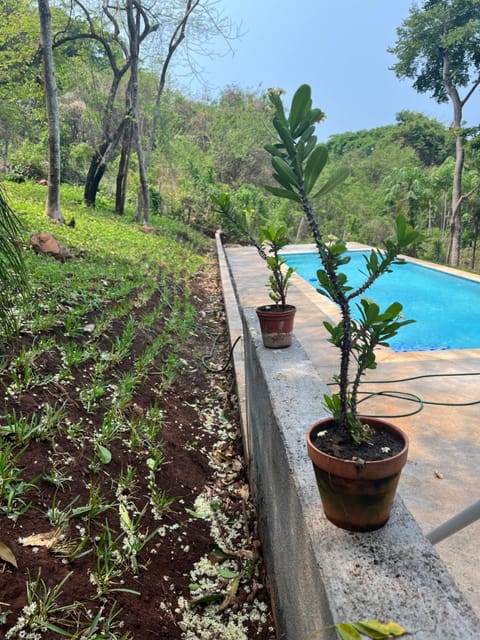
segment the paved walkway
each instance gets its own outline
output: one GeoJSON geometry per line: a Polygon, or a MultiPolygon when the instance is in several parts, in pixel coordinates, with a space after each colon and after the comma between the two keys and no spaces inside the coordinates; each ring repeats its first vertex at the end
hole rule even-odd
{"type": "MultiPolygon", "coordinates": [[[[446,403],[439,406],[426,404],[420,412],[408,417],[395,417],[395,422],[408,434],[410,441],[409,460],[401,478],[399,491],[405,503],[426,534],[480,498],[480,404],[461,407],[448,406],[455,403],[480,401],[480,376],[471,375],[454,377],[450,374],[480,374],[480,350],[464,350],[431,352],[397,353],[385,348],[378,356],[379,365],[376,371],[369,372],[367,379],[385,381],[363,386],[368,391],[397,391],[416,394],[425,401],[446,403]],[[385,382],[431,374],[438,375],[396,383],[385,382]]],[[[294,274],[288,302],[296,306],[295,334],[325,381],[330,381],[338,366],[338,351],[326,341],[327,335],[321,320],[335,318],[337,311],[335,305],[316,293],[315,289],[294,274]]],[[[480,617],[480,521],[438,544],[436,548],[460,588],[480,617]]],[[[265,284],[268,277],[265,264],[252,247],[227,247],[226,252],[231,274],[242,307],[255,307],[268,302],[265,284]]],[[[402,400],[379,397],[364,403],[363,413],[387,416],[397,416],[415,411],[417,406],[402,400]]]]}

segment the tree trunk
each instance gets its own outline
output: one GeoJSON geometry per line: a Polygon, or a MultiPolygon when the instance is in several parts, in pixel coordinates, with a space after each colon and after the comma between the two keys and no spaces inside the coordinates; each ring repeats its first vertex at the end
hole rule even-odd
{"type": "Polygon", "coordinates": [[[450,266],[458,266],[460,261],[462,227],[461,222],[462,181],[464,158],[464,143],[462,133],[456,129],[456,151],[452,195],[452,210],[450,226],[450,237],[447,260],[450,266]]]}
{"type": "Polygon", "coordinates": [[[450,61],[447,53],[443,50],[443,68],[442,72],[444,85],[453,107],[453,119],[452,126],[455,136],[455,162],[453,182],[451,207],[450,236],[447,258],[447,263],[452,266],[458,266],[460,261],[461,241],[461,234],[462,230],[461,221],[462,180],[464,161],[464,136],[462,130],[462,119],[463,105],[471,94],[471,91],[463,101],[462,101],[455,85],[454,85],[450,76],[450,61]]]}
{"type": "Polygon", "coordinates": [[[95,207],[96,203],[96,195],[97,195],[101,179],[102,179],[106,169],[106,163],[102,161],[104,149],[109,145],[107,143],[103,143],[99,151],[96,151],[93,155],[87,175],[84,190],[84,201],[87,206],[91,207],[95,207]]]}
{"type": "Polygon", "coordinates": [[[471,270],[475,270],[476,254],[477,242],[479,230],[480,220],[480,211],[477,210],[475,214],[474,223],[474,235],[472,249],[471,270]]]}
{"type": "Polygon", "coordinates": [[[58,222],[64,222],[61,212],[60,203],[60,187],[61,167],[60,144],[60,127],[57,96],[57,90],[54,72],[54,68],[51,29],[51,15],[48,0],[38,0],[38,5],[40,22],[44,80],[44,85],[48,126],[49,171],[47,195],[45,210],[47,216],[58,222]]]}
{"type": "MultiPolygon", "coordinates": [[[[138,9],[133,0],[127,0],[126,5],[129,36],[131,68],[131,76],[129,85],[131,89],[130,95],[132,110],[132,124],[136,145],[143,205],[143,218],[145,224],[149,224],[150,220],[149,209],[149,195],[143,150],[142,139],[139,120],[138,91],[138,70],[140,42],[138,9]],[[137,20],[134,14],[134,6],[137,10],[137,20]]],[[[136,221],[141,221],[141,212],[137,211],[135,217],[136,221]]]]}
{"type": "MultiPolygon", "coordinates": [[[[186,27],[190,16],[199,4],[201,0],[187,0],[184,13],[172,35],[169,42],[167,54],[163,64],[156,96],[151,132],[146,149],[144,163],[144,169],[146,173],[150,165],[152,153],[155,147],[156,138],[160,117],[160,105],[165,86],[168,69],[171,61],[175,52],[185,38],[186,27]]],[[[141,187],[138,193],[137,200],[136,219],[140,218],[141,212],[145,205],[143,198],[143,187],[141,187]]]]}
{"type": "Polygon", "coordinates": [[[116,191],[115,212],[120,215],[124,215],[128,180],[128,174],[130,161],[133,133],[132,128],[132,124],[128,123],[125,129],[116,180],[116,191]]]}

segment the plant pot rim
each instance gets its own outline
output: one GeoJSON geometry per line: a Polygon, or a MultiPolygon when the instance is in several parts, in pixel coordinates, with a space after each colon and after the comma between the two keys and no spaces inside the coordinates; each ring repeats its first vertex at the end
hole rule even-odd
{"type": "Polygon", "coordinates": [[[288,304],[284,305],[266,304],[268,305],[262,305],[257,307],[256,310],[258,312],[265,312],[270,313],[275,312],[279,312],[283,313],[291,311],[296,310],[296,306],[288,304]]]}
{"type": "Polygon", "coordinates": [[[366,479],[375,477],[382,472],[383,467],[388,467],[390,473],[395,472],[399,472],[405,464],[407,459],[409,443],[408,436],[397,426],[383,419],[360,416],[360,419],[369,425],[376,429],[385,428],[393,432],[404,440],[404,445],[401,451],[394,455],[380,460],[365,461],[363,465],[359,466],[358,462],[353,460],[348,460],[333,456],[315,447],[312,441],[312,433],[320,427],[334,422],[332,417],[325,418],[316,422],[307,429],[307,443],[308,453],[313,463],[327,470],[335,471],[341,473],[344,477],[355,478],[361,477],[366,479]]]}

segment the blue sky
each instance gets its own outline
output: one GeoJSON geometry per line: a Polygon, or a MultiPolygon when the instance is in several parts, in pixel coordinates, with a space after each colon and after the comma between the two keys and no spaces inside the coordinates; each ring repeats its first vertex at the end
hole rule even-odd
{"type": "MultiPolygon", "coordinates": [[[[318,129],[318,137],[324,141],[332,134],[371,128],[395,123],[395,114],[404,109],[423,113],[448,125],[451,119],[450,105],[439,105],[426,94],[418,94],[411,86],[411,81],[400,81],[390,69],[396,59],[386,49],[396,43],[396,29],[408,15],[413,0],[283,0],[219,0],[217,6],[236,24],[240,26],[244,36],[230,44],[235,52],[228,51],[225,43],[216,45],[224,55],[200,61],[203,71],[203,78],[210,88],[209,93],[213,96],[224,87],[234,85],[246,90],[264,90],[270,87],[285,88],[289,100],[298,86],[303,83],[311,84],[314,105],[327,113],[327,119],[318,129]]],[[[465,114],[468,124],[477,124],[480,102],[477,96],[476,103],[466,110],[465,114]]],[[[203,89],[193,81],[189,89],[199,95],[203,89]]]]}

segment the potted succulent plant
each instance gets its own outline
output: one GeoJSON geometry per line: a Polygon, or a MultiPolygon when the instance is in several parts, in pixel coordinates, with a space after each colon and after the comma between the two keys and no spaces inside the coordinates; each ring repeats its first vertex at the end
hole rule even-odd
{"type": "Polygon", "coordinates": [[[285,226],[277,225],[271,225],[261,228],[258,240],[251,230],[249,222],[253,215],[253,211],[249,209],[243,210],[243,215],[239,215],[235,210],[229,194],[222,192],[219,196],[211,195],[212,200],[225,220],[234,225],[256,248],[261,258],[265,260],[270,273],[268,280],[269,296],[273,304],[268,304],[257,307],[256,311],[260,326],[264,346],[268,348],[283,348],[291,346],[296,307],[287,303],[287,292],[291,276],[294,272],[293,268],[287,265],[280,253],[281,249],[288,243],[287,230],[285,226]]]}
{"type": "Polygon", "coordinates": [[[314,212],[314,201],[342,182],[348,175],[345,169],[336,170],[320,187],[317,183],[329,157],[327,147],[316,142],[315,126],[324,116],[321,110],[312,108],[311,91],[309,85],[303,85],[296,91],[287,116],[278,90],[269,90],[269,98],[274,108],[273,124],[277,135],[276,142],[265,147],[272,157],[273,175],[278,185],[266,187],[274,195],[292,200],[299,205],[308,222],[322,266],[317,273],[319,291],[335,302],[341,312],[338,324],[323,323],[329,335],[329,340],[340,350],[340,367],[334,381],[338,386],[337,392],[323,399],[332,416],[311,426],[307,435],[308,452],[312,461],[326,517],[338,526],[355,531],[373,530],[382,526],[388,520],[400,473],[407,459],[408,439],[396,426],[380,420],[362,417],[358,410],[358,392],[361,379],[366,370],[376,368],[376,346],[385,346],[401,327],[413,321],[403,319],[401,303],[395,301],[383,312],[376,303],[363,296],[377,278],[390,271],[392,264],[402,262],[397,256],[419,240],[419,234],[400,215],[396,221],[396,239],[387,241],[383,250],[373,250],[365,257],[365,281],[359,288],[352,288],[341,268],[350,260],[344,241],[326,239],[314,212]]]}

